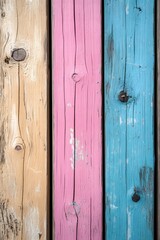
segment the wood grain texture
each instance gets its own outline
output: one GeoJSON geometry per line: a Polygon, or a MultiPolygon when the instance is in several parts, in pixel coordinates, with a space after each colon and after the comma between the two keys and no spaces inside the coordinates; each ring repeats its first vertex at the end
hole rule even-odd
{"type": "Polygon", "coordinates": [[[109,0],[105,0],[105,7],[104,11],[105,19],[105,107],[105,142],[106,162],[105,166],[106,182],[106,239],[122,240],[126,239],[137,240],[149,240],[154,239],[154,234],[153,230],[154,222],[154,198],[153,194],[154,190],[154,145],[153,141],[154,137],[153,107],[154,101],[153,95],[154,83],[154,1],[146,0],[148,1],[126,0],[119,1],[109,0]],[[120,91],[123,91],[124,96],[119,96],[120,91]]]}
{"type": "Polygon", "coordinates": [[[101,12],[100,8],[101,0],[81,0],[77,1],[73,0],[53,0],[53,86],[54,95],[53,99],[54,107],[54,222],[55,240],[93,239],[92,240],[102,239],[102,180],[101,167],[102,163],[101,126],[101,28],[101,12]]]}
{"type": "Polygon", "coordinates": [[[46,221],[47,179],[47,67],[46,34],[46,0],[37,1],[25,0],[0,0],[0,97],[0,104],[1,108],[0,115],[0,208],[0,239],[3,240],[26,240],[46,240],[46,221]],[[12,58],[14,49],[24,49],[27,56],[22,59],[22,50],[12,58]]]}

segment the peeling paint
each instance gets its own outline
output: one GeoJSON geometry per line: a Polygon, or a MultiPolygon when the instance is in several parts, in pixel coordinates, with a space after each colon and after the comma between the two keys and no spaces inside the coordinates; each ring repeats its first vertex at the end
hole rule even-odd
{"type": "Polygon", "coordinates": [[[84,153],[84,147],[85,146],[81,145],[80,140],[76,139],[74,139],[74,131],[71,127],[70,130],[70,138],[69,142],[71,146],[72,152],[72,156],[70,157],[71,165],[72,169],[74,169],[75,161],[82,160],[86,159],[85,158],[84,153]],[[74,151],[74,140],[75,142],[75,148],[76,148],[74,151]],[[74,158],[75,156],[75,160],[74,162],[74,158]]]}
{"type": "Polygon", "coordinates": [[[133,125],[137,123],[137,120],[134,118],[127,118],[127,125],[132,125],[133,123],[133,125]]]}
{"type": "Polygon", "coordinates": [[[126,8],[126,13],[128,16],[129,12],[129,5],[127,3],[126,8]]]}
{"type": "Polygon", "coordinates": [[[120,119],[120,125],[122,125],[123,121],[121,115],[119,121],[120,119]]]}
{"type": "Polygon", "coordinates": [[[70,158],[71,164],[71,168],[74,169],[74,131],[71,127],[70,129],[70,139],[69,143],[70,143],[72,151],[72,156],[70,158]]]}
{"type": "MultiPolygon", "coordinates": [[[[133,125],[137,123],[137,119],[135,118],[127,118],[127,125],[133,125]]],[[[121,116],[120,115],[119,122],[121,126],[124,122],[125,124],[125,121],[123,121],[121,116]]]]}
{"type": "Polygon", "coordinates": [[[114,205],[115,204],[110,204],[110,208],[113,209],[118,209],[118,206],[114,205]]]}

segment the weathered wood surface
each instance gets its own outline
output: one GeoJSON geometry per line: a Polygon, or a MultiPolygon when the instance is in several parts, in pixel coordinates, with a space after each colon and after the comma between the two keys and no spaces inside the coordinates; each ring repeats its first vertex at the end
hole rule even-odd
{"type": "Polygon", "coordinates": [[[77,1],[73,0],[54,0],[53,3],[53,89],[54,115],[54,222],[55,240],[93,239],[92,240],[102,239],[102,176],[101,169],[102,161],[101,154],[102,150],[101,137],[101,45],[101,12],[100,8],[101,0],[81,0],[77,1]]]}
{"type": "Polygon", "coordinates": [[[126,239],[139,240],[143,239],[148,240],[154,239],[153,227],[154,225],[154,198],[153,194],[154,188],[154,146],[153,142],[154,136],[153,108],[154,100],[153,92],[154,86],[154,1],[149,0],[145,1],[130,0],[124,1],[105,0],[105,7],[104,11],[105,19],[105,113],[105,142],[106,162],[105,166],[106,182],[106,239],[122,240],[126,239]]]}
{"type": "Polygon", "coordinates": [[[46,216],[47,184],[47,93],[47,75],[46,26],[46,0],[37,1],[27,0],[0,0],[0,97],[0,192],[0,239],[3,240],[26,240],[46,240],[46,216]]]}

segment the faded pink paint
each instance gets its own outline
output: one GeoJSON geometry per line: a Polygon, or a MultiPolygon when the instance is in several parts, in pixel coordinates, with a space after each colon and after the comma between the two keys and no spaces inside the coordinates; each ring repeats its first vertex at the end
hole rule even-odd
{"type": "Polygon", "coordinates": [[[53,0],[53,86],[54,124],[53,128],[54,134],[54,213],[54,230],[55,240],[102,240],[102,175],[101,171],[102,161],[101,110],[101,102],[102,98],[101,91],[101,0],[53,0]]]}

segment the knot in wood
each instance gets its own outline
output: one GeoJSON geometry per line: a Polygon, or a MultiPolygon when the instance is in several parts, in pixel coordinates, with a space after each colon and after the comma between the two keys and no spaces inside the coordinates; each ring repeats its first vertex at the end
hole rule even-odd
{"type": "Polygon", "coordinates": [[[18,145],[15,146],[15,150],[17,151],[21,151],[22,150],[22,146],[18,144],[18,145]]]}
{"type": "Polygon", "coordinates": [[[72,215],[72,216],[76,216],[77,214],[77,217],[80,212],[80,207],[76,202],[72,202],[70,205],[66,206],[66,210],[67,216],[72,215]]]}
{"type": "Polygon", "coordinates": [[[14,49],[12,53],[12,58],[16,61],[21,62],[19,61],[24,61],[26,57],[26,53],[25,49],[21,48],[16,48],[18,49],[14,49]]]}
{"type": "Polygon", "coordinates": [[[6,58],[4,60],[5,63],[8,64],[9,64],[10,60],[10,58],[6,56],[6,58]]]}
{"type": "Polygon", "coordinates": [[[79,82],[81,78],[80,77],[77,73],[73,73],[72,77],[73,81],[77,83],[78,82],[79,82]]]}
{"type": "Polygon", "coordinates": [[[140,199],[140,195],[136,193],[134,193],[132,197],[132,201],[134,202],[138,202],[140,199]]]}
{"type": "Polygon", "coordinates": [[[2,12],[1,15],[2,18],[6,17],[5,16],[5,12],[2,12]]]}
{"type": "Polygon", "coordinates": [[[125,92],[124,90],[120,92],[118,97],[121,102],[128,102],[129,97],[127,93],[128,92],[125,92]]]}

